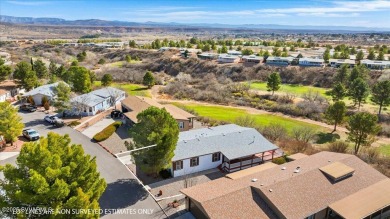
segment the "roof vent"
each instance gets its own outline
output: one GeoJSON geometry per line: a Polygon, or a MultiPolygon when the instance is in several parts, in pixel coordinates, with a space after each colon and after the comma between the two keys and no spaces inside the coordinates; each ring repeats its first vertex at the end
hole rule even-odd
{"type": "Polygon", "coordinates": [[[296,166],[298,167],[294,170],[294,173],[299,173],[300,171],[300,166],[296,166]]]}
{"type": "Polygon", "coordinates": [[[184,139],[184,143],[187,143],[186,139],[185,141],[184,139]]]}
{"type": "Polygon", "coordinates": [[[262,186],[264,186],[264,184],[259,185],[262,186]]]}
{"type": "Polygon", "coordinates": [[[328,160],[328,162],[331,162],[331,160],[328,160]]]}
{"type": "Polygon", "coordinates": [[[281,170],[286,170],[286,167],[282,167],[281,170]]]}
{"type": "Polygon", "coordinates": [[[272,192],[274,190],[270,189],[269,188],[269,192],[272,192]]]}
{"type": "Polygon", "coordinates": [[[226,134],[224,133],[221,134],[224,136],[226,136],[226,134]]]}
{"type": "Polygon", "coordinates": [[[258,180],[255,178],[254,178],[250,181],[255,182],[258,180]]]}

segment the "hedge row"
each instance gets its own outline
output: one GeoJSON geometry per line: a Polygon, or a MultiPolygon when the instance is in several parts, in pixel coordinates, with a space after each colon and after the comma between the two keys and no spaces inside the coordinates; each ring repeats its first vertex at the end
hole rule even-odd
{"type": "Polygon", "coordinates": [[[98,142],[104,141],[105,140],[109,138],[117,129],[119,127],[122,125],[122,122],[118,121],[111,124],[98,133],[93,136],[93,139],[98,142]]]}

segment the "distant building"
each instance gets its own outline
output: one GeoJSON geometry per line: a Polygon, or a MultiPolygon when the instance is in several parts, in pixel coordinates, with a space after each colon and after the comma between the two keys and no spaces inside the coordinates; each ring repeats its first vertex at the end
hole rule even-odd
{"type": "Polygon", "coordinates": [[[230,55],[238,56],[242,55],[242,52],[240,51],[233,50],[229,50],[227,54],[230,55]]]}
{"type": "Polygon", "coordinates": [[[12,102],[16,101],[16,96],[24,92],[24,89],[20,89],[16,83],[12,80],[6,80],[0,83],[0,102],[8,101],[12,102]]]}
{"type": "Polygon", "coordinates": [[[218,54],[212,53],[201,53],[197,55],[199,59],[206,60],[216,60],[218,58],[218,54]]]}
{"type": "Polygon", "coordinates": [[[247,56],[246,55],[242,56],[242,58],[243,62],[248,63],[261,63],[263,59],[264,58],[259,56],[253,55],[251,55],[247,56]]]}
{"type": "Polygon", "coordinates": [[[360,218],[385,219],[390,218],[390,179],[379,172],[354,155],[329,152],[324,151],[310,156],[297,156],[294,161],[279,165],[268,163],[229,174],[224,177],[181,190],[186,197],[186,207],[195,218],[235,218],[308,219],[356,219],[360,218]]]}
{"type": "Polygon", "coordinates": [[[256,129],[238,126],[238,125],[231,124],[192,130],[180,133],[178,142],[172,160],[172,176],[176,177],[218,167],[223,171],[228,172],[233,172],[244,169],[264,163],[264,162],[283,155],[279,148],[263,137],[256,129]]]}
{"type": "Polygon", "coordinates": [[[367,59],[359,61],[368,68],[371,69],[385,69],[390,68],[390,61],[384,61],[368,60],[367,59]]]}
{"type": "Polygon", "coordinates": [[[329,62],[330,66],[333,67],[337,67],[337,68],[341,66],[342,65],[346,64],[350,66],[352,69],[356,64],[354,60],[348,59],[330,59],[329,62]]]}
{"type": "Polygon", "coordinates": [[[223,63],[237,63],[241,60],[239,56],[235,55],[224,54],[220,54],[218,57],[218,62],[223,63]]]}
{"type": "Polygon", "coordinates": [[[119,103],[124,99],[126,94],[124,91],[111,87],[106,87],[93,91],[89,93],[80,95],[75,97],[70,100],[74,108],[72,113],[76,114],[80,114],[83,116],[92,116],[100,112],[104,111],[113,106],[119,103]]]}
{"type": "Polygon", "coordinates": [[[325,63],[323,59],[315,58],[300,58],[299,61],[299,65],[305,67],[324,67],[325,63]]]}
{"type": "Polygon", "coordinates": [[[156,101],[150,98],[145,97],[133,96],[129,96],[121,101],[122,105],[122,111],[126,118],[128,124],[134,124],[138,122],[137,115],[141,112],[153,106],[159,108],[165,108],[177,122],[179,127],[180,131],[186,131],[193,128],[193,124],[195,116],[173,105],[169,104],[163,104],[165,105],[160,104],[156,101]]]}
{"type": "Polygon", "coordinates": [[[275,57],[271,56],[266,59],[266,64],[269,65],[270,65],[287,66],[291,64],[291,62],[295,59],[292,57],[275,57]]]}

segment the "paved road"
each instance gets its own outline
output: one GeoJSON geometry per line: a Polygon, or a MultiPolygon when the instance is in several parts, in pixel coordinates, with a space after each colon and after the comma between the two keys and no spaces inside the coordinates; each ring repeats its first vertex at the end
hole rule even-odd
{"type": "MultiPolygon", "coordinates": [[[[21,113],[24,122],[26,127],[33,128],[44,136],[50,131],[62,134],[69,134],[73,143],[80,144],[83,146],[85,153],[89,154],[96,157],[98,169],[107,183],[107,187],[99,202],[100,202],[101,209],[106,210],[107,214],[103,213],[102,218],[165,218],[165,216],[156,202],[149,195],[136,180],[133,176],[120,161],[115,158],[99,146],[98,144],[94,143],[87,137],[81,133],[69,127],[55,128],[43,121],[44,113],[40,112],[35,112],[33,113],[21,113]],[[120,209],[115,215],[111,209],[120,209]]],[[[14,163],[16,158],[14,157],[0,162],[0,164],[9,163],[14,163]]]]}

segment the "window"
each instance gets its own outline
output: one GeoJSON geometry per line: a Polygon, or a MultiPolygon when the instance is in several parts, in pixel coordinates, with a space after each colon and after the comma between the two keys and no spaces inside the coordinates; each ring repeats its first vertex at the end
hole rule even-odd
{"type": "Polygon", "coordinates": [[[173,169],[175,170],[179,170],[183,169],[183,161],[175,161],[173,164],[173,169]]]}
{"type": "Polygon", "coordinates": [[[184,127],[184,122],[179,122],[179,129],[183,129],[184,127]]]}
{"type": "Polygon", "coordinates": [[[215,162],[220,160],[220,152],[216,152],[218,153],[213,153],[212,156],[212,162],[215,162]]]}
{"type": "Polygon", "coordinates": [[[199,157],[193,157],[195,158],[191,158],[190,161],[190,167],[198,166],[199,164],[199,157]]]}

